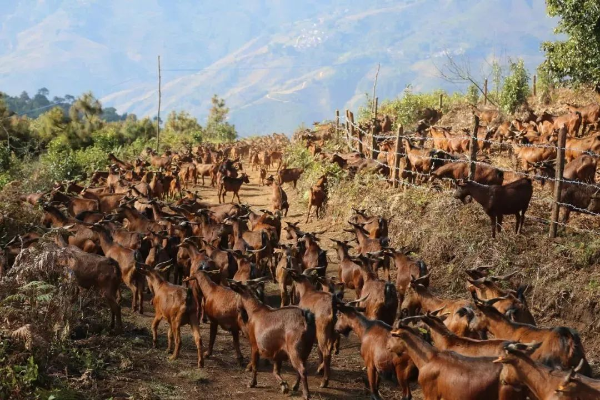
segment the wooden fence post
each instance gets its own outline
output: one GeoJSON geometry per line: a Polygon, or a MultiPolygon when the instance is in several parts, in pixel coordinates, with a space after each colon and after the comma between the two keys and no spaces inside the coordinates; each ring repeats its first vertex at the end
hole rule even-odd
{"type": "Polygon", "coordinates": [[[354,115],[352,111],[348,111],[349,115],[350,134],[352,138],[357,137],[358,139],[358,144],[357,148],[359,153],[362,154],[363,150],[363,144],[362,146],[363,137],[362,132],[360,129],[356,129],[355,127],[354,120],[354,115]]]}
{"type": "Polygon", "coordinates": [[[476,115],[474,115],[474,126],[472,135],[470,139],[470,167],[469,180],[473,181],[475,177],[477,154],[478,144],[477,139],[477,135],[479,127],[479,117],[476,115]]]}
{"type": "Polygon", "coordinates": [[[402,143],[401,138],[403,135],[403,126],[400,124],[398,127],[396,138],[396,142],[394,158],[394,164],[392,172],[392,179],[393,187],[397,189],[400,178],[399,170],[400,162],[400,157],[399,155],[401,148],[402,143]]]}
{"type": "Polygon", "coordinates": [[[440,93],[439,98],[439,110],[442,110],[443,106],[443,93],[440,93]]]}
{"type": "Polygon", "coordinates": [[[537,77],[535,74],[533,77],[533,95],[534,97],[537,96],[537,77]]]}
{"type": "Polygon", "coordinates": [[[375,125],[374,123],[371,129],[371,159],[376,160],[378,155],[378,151],[377,148],[378,148],[376,136],[376,130],[375,125]]]}
{"type": "Polygon", "coordinates": [[[487,105],[488,99],[488,79],[485,79],[484,84],[484,105],[487,105]]]}
{"type": "Polygon", "coordinates": [[[339,136],[340,118],[340,114],[339,110],[336,109],[336,120],[335,125],[336,137],[339,136]]]}
{"type": "Polygon", "coordinates": [[[565,158],[565,150],[567,131],[566,127],[563,125],[559,132],[557,151],[554,191],[554,201],[552,207],[552,211],[549,235],[550,238],[555,238],[557,234],[558,223],[560,207],[559,203],[560,201],[562,187],[565,158]]]}
{"type": "Polygon", "coordinates": [[[377,119],[378,111],[378,98],[377,96],[374,100],[373,117],[375,119],[377,119]]]}

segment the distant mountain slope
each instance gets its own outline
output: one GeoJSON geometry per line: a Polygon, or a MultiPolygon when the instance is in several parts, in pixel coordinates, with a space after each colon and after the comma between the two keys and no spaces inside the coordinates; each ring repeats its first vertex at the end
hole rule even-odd
{"type": "Polygon", "coordinates": [[[52,91],[75,93],[91,88],[108,105],[114,106],[120,111],[146,115],[156,113],[156,55],[161,54],[163,66],[163,110],[186,109],[203,120],[207,113],[211,95],[216,93],[225,98],[232,111],[231,120],[243,135],[293,130],[301,121],[308,123],[332,116],[335,109],[358,105],[371,90],[377,62],[382,64],[377,94],[382,98],[396,96],[408,83],[418,90],[444,87],[450,90],[462,89],[439,79],[435,65],[443,65],[443,51],[464,56],[473,62],[476,74],[483,60],[495,54],[524,58],[532,70],[541,61],[540,42],[551,37],[554,21],[546,17],[544,0],[431,0],[377,1],[370,5],[348,0],[313,0],[300,2],[269,0],[244,0],[171,5],[167,0],[131,0],[125,3],[114,0],[47,0],[29,8],[22,2],[8,6],[7,13],[0,17],[0,90],[15,94],[24,89],[32,90],[44,86],[52,91]]]}

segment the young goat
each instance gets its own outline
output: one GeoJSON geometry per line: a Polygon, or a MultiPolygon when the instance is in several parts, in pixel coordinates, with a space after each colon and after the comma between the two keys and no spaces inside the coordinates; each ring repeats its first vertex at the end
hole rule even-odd
{"type": "Polygon", "coordinates": [[[197,309],[195,305],[191,291],[181,286],[172,284],[164,280],[158,270],[152,269],[150,270],[136,266],[136,271],[146,276],[148,284],[154,294],[152,302],[155,309],[155,315],[152,325],[153,347],[156,348],[157,344],[157,333],[159,324],[162,319],[166,319],[169,325],[168,334],[168,341],[167,352],[171,351],[172,340],[174,336],[174,346],[173,353],[170,359],[173,360],[178,358],[181,347],[181,325],[190,324],[196,346],[198,359],[197,364],[199,369],[204,366],[202,347],[197,309]]]}

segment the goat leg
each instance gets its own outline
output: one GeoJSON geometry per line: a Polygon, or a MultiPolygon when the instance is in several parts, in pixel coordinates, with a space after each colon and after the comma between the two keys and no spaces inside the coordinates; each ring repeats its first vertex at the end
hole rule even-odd
{"type": "Polygon", "coordinates": [[[257,347],[253,346],[252,351],[250,364],[252,371],[252,376],[251,381],[248,386],[248,387],[252,388],[256,387],[257,383],[257,372],[259,357],[259,352],[257,347]]]}
{"type": "Polygon", "coordinates": [[[281,391],[284,395],[285,394],[289,393],[289,386],[287,382],[283,379],[280,373],[281,365],[282,362],[281,359],[276,359],[274,362],[273,373],[278,383],[281,387],[281,391]]]}
{"type": "MultiPolygon", "coordinates": [[[[151,327],[153,342],[153,348],[157,348],[157,332],[159,324],[161,320],[162,319],[158,313],[157,313],[152,323],[151,327]]],[[[170,328],[169,331],[169,348],[170,346],[170,338],[171,340],[170,333],[170,328]]]]}
{"type": "Polygon", "coordinates": [[[239,335],[239,331],[235,329],[234,328],[231,332],[233,340],[233,343],[236,354],[237,359],[240,366],[241,367],[243,367],[244,363],[244,359],[240,349],[239,335]]]}
{"type": "Polygon", "coordinates": [[[213,349],[216,337],[218,325],[217,321],[210,320],[210,326],[209,343],[207,351],[203,354],[205,358],[210,358],[212,354],[213,349]]]}

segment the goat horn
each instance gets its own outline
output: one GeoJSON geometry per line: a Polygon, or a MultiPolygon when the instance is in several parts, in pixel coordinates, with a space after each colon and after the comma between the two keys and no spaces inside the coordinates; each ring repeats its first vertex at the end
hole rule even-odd
{"type": "Polygon", "coordinates": [[[499,281],[505,281],[511,278],[519,273],[519,271],[515,271],[513,272],[505,275],[499,276],[490,276],[489,279],[499,281]]]}
{"type": "Polygon", "coordinates": [[[363,297],[355,300],[353,301],[349,301],[347,304],[347,305],[352,306],[356,304],[357,305],[362,302],[366,300],[369,296],[369,294],[368,294],[363,297]]]}
{"type": "Polygon", "coordinates": [[[266,245],[260,249],[253,250],[247,249],[246,251],[250,253],[257,254],[255,253],[260,253],[262,251],[266,249],[267,245],[266,245]]]}
{"type": "Polygon", "coordinates": [[[161,272],[171,267],[172,266],[172,258],[168,260],[157,264],[155,265],[154,269],[161,270],[161,266],[165,265],[170,264],[168,267],[161,271],[161,272]]]}

